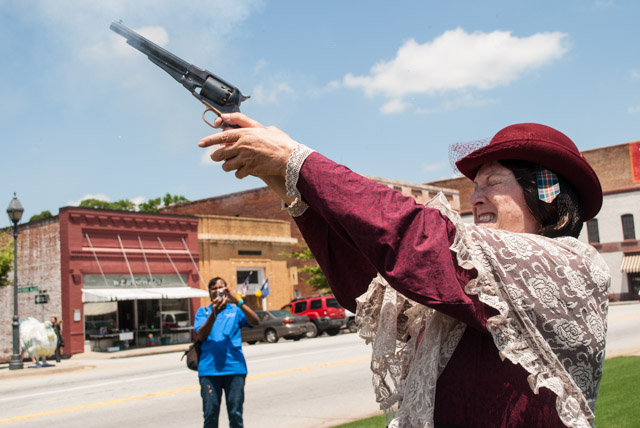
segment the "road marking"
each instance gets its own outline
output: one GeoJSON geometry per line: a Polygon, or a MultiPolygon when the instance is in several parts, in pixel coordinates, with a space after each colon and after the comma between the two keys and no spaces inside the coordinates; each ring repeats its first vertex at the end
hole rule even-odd
{"type": "Polygon", "coordinates": [[[8,418],[0,420],[0,424],[4,423],[22,421],[35,418],[65,413],[82,410],[101,407],[147,398],[189,391],[197,388],[198,387],[190,387],[141,395],[101,402],[67,408],[48,411],[27,415],[8,418]]]}
{"type": "MultiPolygon", "coordinates": [[[[132,401],[178,393],[193,391],[200,389],[199,385],[158,392],[128,397],[95,403],[72,407],[42,412],[26,415],[0,419],[0,424],[15,422],[38,418],[48,416],[72,412],[101,407],[119,404],[132,401]]],[[[293,373],[343,365],[369,360],[369,356],[311,366],[297,368],[247,377],[247,381],[251,381],[293,373]]]]}
{"type": "Polygon", "coordinates": [[[609,324],[611,322],[622,320],[624,320],[631,319],[640,317],[640,314],[634,314],[636,315],[619,316],[621,317],[612,318],[608,320],[609,324]]]}
{"type": "Polygon", "coordinates": [[[102,384],[94,384],[83,386],[75,387],[43,392],[36,392],[19,396],[12,396],[5,398],[1,398],[0,402],[5,401],[25,399],[29,399],[36,396],[45,395],[52,395],[85,389],[90,389],[122,383],[138,382],[139,381],[146,380],[178,374],[184,374],[184,370],[180,370],[178,371],[167,372],[156,375],[152,375],[134,378],[130,378],[100,383],[102,384]]]}

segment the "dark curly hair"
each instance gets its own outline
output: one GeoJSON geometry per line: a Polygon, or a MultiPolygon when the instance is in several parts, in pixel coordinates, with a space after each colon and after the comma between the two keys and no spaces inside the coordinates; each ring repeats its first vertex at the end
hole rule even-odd
{"type": "Polygon", "coordinates": [[[519,160],[499,160],[500,164],[512,171],[516,179],[523,189],[525,200],[531,213],[541,226],[536,233],[540,235],[552,238],[563,236],[578,237],[583,226],[583,209],[577,194],[571,185],[558,174],[560,193],[550,204],[539,199],[536,177],[536,164],[519,160]]]}

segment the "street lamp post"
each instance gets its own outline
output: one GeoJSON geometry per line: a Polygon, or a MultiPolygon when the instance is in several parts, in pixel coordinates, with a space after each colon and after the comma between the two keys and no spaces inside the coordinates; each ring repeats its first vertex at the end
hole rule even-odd
{"type": "Polygon", "coordinates": [[[12,325],[13,329],[13,354],[10,361],[9,369],[12,370],[23,369],[23,365],[20,348],[19,329],[18,304],[18,273],[17,266],[18,252],[17,248],[18,228],[18,224],[22,216],[24,210],[15,193],[14,196],[7,210],[8,215],[13,224],[14,250],[14,313],[12,325]]]}

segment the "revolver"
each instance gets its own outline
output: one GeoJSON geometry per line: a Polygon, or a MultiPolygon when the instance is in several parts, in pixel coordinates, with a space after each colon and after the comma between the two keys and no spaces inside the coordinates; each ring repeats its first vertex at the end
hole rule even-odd
{"type": "Polygon", "coordinates": [[[165,71],[188,90],[207,107],[202,114],[202,120],[210,126],[216,127],[206,119],[206,113],[210,111],[220,117],[222,113],[239,112],[239,105],[249,97],[242,94],[239,89],[223,80],[211,72],[190,64],[123,25],[122,21],[114,22],[109,26],[111,30],[126,38],[127,43],[147,56],[149,60],[165,71]]]}

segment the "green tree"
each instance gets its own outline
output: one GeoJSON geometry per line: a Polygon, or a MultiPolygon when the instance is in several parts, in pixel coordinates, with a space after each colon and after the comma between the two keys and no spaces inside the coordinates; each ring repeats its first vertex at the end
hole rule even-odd
{"type": "Polygon", "coordinates": [[[138,205],[138,210],[141,212],[158,212],[161,205],[161,201],[162,201],[160,197],[153,199],[151,199],[147,202],[142,202],[142,203],[138,205]]]}
{"type": "Polygon", "coordinates": [[[85,208],[106,209],[111,209],[112,206],[110,202],[96,199],[86,199],[82,201],[81,201],[79,205],[79,207],[85,208]]]}
{"type": "MultiPolygon", "coordinates": [[[[325,275],[320,267],[316,264],[308,264],[298,270],[301,272],[309,274],[308,278],[302,280],[311,286],[315,290],[321,292],[328,292],[331,290],[325,275]]],[[[315,258],[308,247],[305,245],[298,250],[285,255],[285,257],[301,260],[311,260],[315,261],[315,258]]]]}
{"type": "Polygon", "coordinates": [[[131,201],[122,199],[124,200],[119,200],[112,203],[110,203],[110,207],[109,209],[121,211],[135,211],[136,207],[135,203],[131,201]]]}
{"type": "Polygon", "coordinates": [[[174,205],[175,204],[189,202],[189,200],[183,196],[177,195],[172,195],[168,193],[164,196],[163,200],[164,206],[174,205]]]}
{"type": "MultiPolygon", "coordinates": [[[[80,202],[79,207],[88,208],[103,209],[123,211],[136,211],[136,209],[136,204],[128,200],[121,200],[113,202],[109,202],[95,199],[87,199],[80,202]]],[[[158,212],[160,207],[172,205],[189,201],[186,197],[179,195],[172,195],[168,193],[163,197],[159,197],[140,204],[137,207],[140,212],[158,212]]]]}
{"type": "Polygon", "coordinates": [[[39,214],[33,215],[29,220],[29,222],[35,221],[47,218],[53,217],[53,216],[49,210],[44,210],[46,211],[43,211],[39,214]]]}
{"type": "Polygon", "coordinates": [[[12,270],[13,266],[14,257],[13,244],[13,239],[8,237],[6,233],[2,233],[0,236],[0,286],[4,286],[9,284],[10,282],[7,277],[8,273],[12,270]]]}

